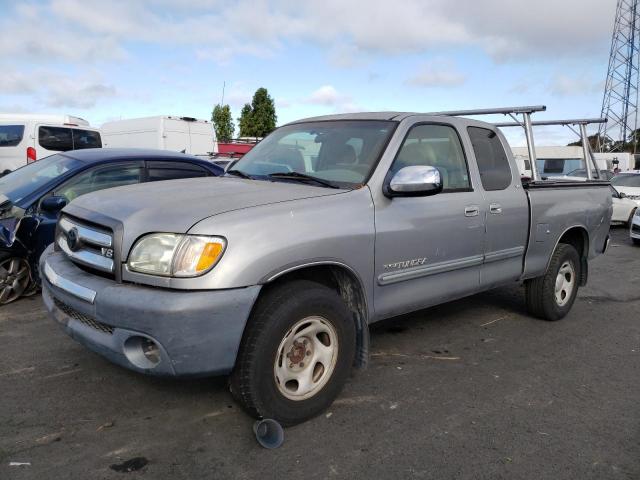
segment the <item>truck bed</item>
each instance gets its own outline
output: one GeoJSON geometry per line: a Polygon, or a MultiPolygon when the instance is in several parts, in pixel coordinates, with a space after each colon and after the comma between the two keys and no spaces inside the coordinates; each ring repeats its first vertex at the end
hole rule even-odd
{"type": "Polygon", "coordinates": [[[531,182],[524,185],[530,207],[529,238],[523,269],[523,279],[534,278],[544,273],[552,253],[562,236],[571,229],[580,230],[588,239],[588,250],[583,256],[590,259],[604,251],[610,225],[612,202],[608,181],[594,180],[589,181],[545,180],[546,181],[531,182]],[[580,195],[573,194],[576,189],[580,189],[580,195]]]}

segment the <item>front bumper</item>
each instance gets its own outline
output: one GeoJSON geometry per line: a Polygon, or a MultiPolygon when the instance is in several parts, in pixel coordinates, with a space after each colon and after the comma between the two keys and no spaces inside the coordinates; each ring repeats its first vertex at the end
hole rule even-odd
{"type": "Polygon", "coordinates": [[[118,365],[144,373],[163,376],[203,376],[227,374],[232,370],[245,326],[251,310],[260,290],[260,286],[214,291],[179,291],[129,284],[122,284],[85,272],[70,262],[62,252],[54,252],[50,246],[43,254],[40,261],[43,299],[48,312],[74,339],[118,365]],[[144,338],[153,341],[157,347],[159,363],[151,365],[135,350],[144,338]]]}

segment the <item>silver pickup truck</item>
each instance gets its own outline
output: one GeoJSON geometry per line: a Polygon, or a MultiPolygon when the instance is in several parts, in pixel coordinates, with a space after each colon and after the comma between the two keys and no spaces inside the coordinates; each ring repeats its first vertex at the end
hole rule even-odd
{"type": "MultiPolygon", "coordinates": [[[[587,283],[588,261],[606,250],[612,206],[608,183],[591,178],[585,182],[545,181],[535,178],[522,181],[505,137],[494,125],[459,116],[469,111],[435,115],[389,112],[326,116],[297,121],[277,129],[228,170],[224,177],[172,181],[118,188],[81,197],[64,208],[57,227],[56,242],[41,257],[43,297],[48,311],[74,339],[119,365],[142,373],[170,376],[230,375],[230,391],[253,416],[275,418],[287,426],[308,419],[329,406],[341,389],[353,367],[367,364],[370,323],[502,286],[524,282],[528,310],[536,317],[558,321],[570,311],[579,287],[587,283]]],[[[534,160],[530,116],[538,107],[494,111],[521,115],[534,160]]]]}

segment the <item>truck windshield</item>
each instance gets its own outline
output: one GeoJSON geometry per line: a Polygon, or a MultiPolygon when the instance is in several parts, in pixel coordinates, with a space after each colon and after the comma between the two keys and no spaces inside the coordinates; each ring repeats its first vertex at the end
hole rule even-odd
{"type": "Polygon", "coordinates": [[[280,179],[285,181],[298,180],[303,181],[312,177],[341,187],[350,188],[364,183],[375,166],[385,146],[397,123],[389,121],[362,120],[358,121],[327,121],[300,123],[279,128],[258,144],[233,166],[237,174],[259,178],[280,179]]]}
{"type": "Polygon", "coordinates": [[[44,186],[48,183],[82,164],[80,161],[61,155],[55,154],[20,168],[0,178],[0,195],[4,195],[14,203],[18,202],[30,194],[36,191],[44,186]]]}

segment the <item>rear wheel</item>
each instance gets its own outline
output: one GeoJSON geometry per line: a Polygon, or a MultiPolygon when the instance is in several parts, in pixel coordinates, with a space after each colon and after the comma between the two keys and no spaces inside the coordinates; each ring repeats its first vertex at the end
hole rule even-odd
{"type": "Polygon", "coordinates": [[[16,300],[25,293],[31,283],[31,274],[29,265],[26,259],[8,254],[0,254],[0,305],[4,305],[16,300]]]}
{"type": "Polygon", "coordinates": [[[330,405],[341,390],[351,370],[355,352],[355,326],[349,310],[336,292],[325,286],[314,282],[301,280],[277,286],[258,301],[247,326],[230,383],[232,394],[249,413],[259,418],[273,418],[286,426],[296,424],[318,415],[330,405]]]}
{"type": "Polygon", "coordinates": [[[580,258],[578,253],[572,245],[560,243],[555,251],[546,273],[541,276],[526,282],[525,288],[527,307],[529,313],[539,318],[551,321],[559,320],[565,317],[571,309],[576,297],[580,275],[580,258]]]}

